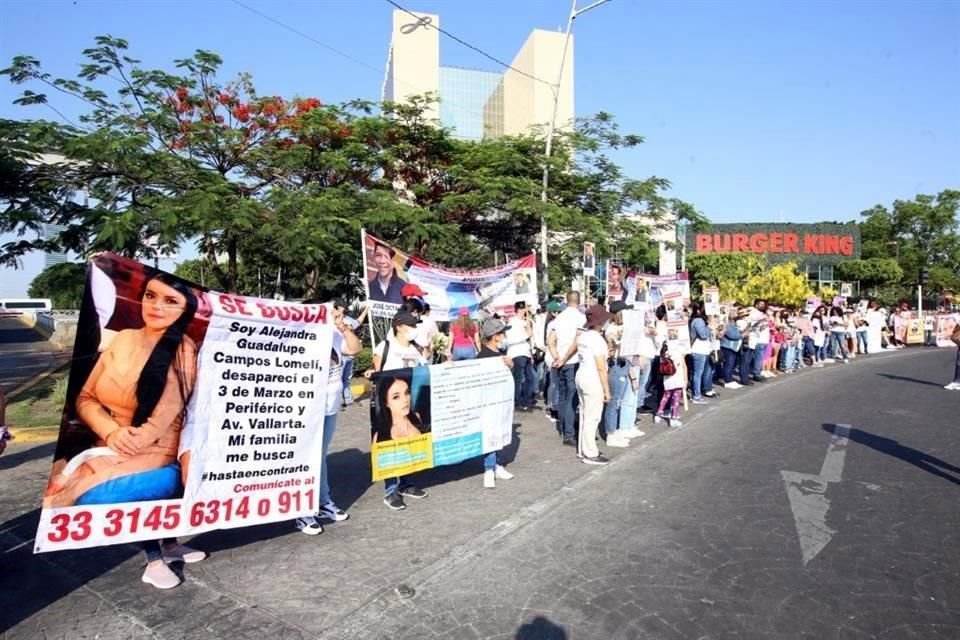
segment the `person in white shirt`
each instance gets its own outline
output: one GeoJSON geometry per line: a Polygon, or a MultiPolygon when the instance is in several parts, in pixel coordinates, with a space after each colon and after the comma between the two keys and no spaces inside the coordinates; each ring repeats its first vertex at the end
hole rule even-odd
{"type": "Polygon", "coordinates": [[[578,445],[575,439],[576,429],[578,395],[575,379],[577,368],[577,362],[567,363],[572,356],[578,333],[587,321],[585,315],[579,311],[580,295],[575,290],[567,293],[567,306],[548,327],[547,344],[553,362],[552,367],[557,370],[558,404],[557,402],[558,428],[564,445],[571,446],[578,445]]]}
{"type": "Polygon", "coordinates": [[[505,335],[506,354],[513,362],[512,372],[515,384],[515,408],[521,411],[530,411],[534,403],[534,398],[536,391],[536,373],[533,365],[532,356],[531,338],[533,333],[533,324],[524,301],[519,301],[514,304],[515,314],[505,335]]]}
{"type": "Polygon", "coordinates": [[[630,439],[645,435],[635,427],[636,415],[636,403],[638,383],[636,368],[633,364],[633,353],[624,352],[622,343],[625,326],[624,312],[631,311],[634,307],[620,300],[611,301],[608,309],[612,316],[604,334],[611,352],[608,361],[608,378],[612,399],[605,407],[603,422],[607,445],[614,447],[627,447],[630,439]]]}
{"type": "Polygon", "coordinates": [[[597,432],[603,413],[604,404],[611,401],[607,364],[608,346],[603,334],[604,326],[613,316],[602,306],[598,304],[587,309],[584,331],[576,338],[576,347],[579,363],[575,376],[575,381],[580,403],[580,429],[578,443],[578,455],[585,464],[606,465],[610,461],[600,453],[596,445],[597,432]]]}
{"type": "Polygon", "coordinates": [[[434,337],[440,333],[437,323],[431,318],[431,309],[429,304],[425,302],[422,304],[423,310],[420,316],[421,323],[417,332],[416,342],[422,349],[422,354],[429,364],[434,361],[434,337]]]}
{"type": "Polygon", "coordinates": [[[362,350],[362,344],[343,314],[343,305],[338,312],[337,305],[342,305],[341,301],[335,299],[331,304],[333,311],[332,315],[335,328],[333,338],[326,394],[325,417],[323,427],[321,454],[319,500],[320,507],[316,515],[298,518],[295,523],[298,530],[307,535],[317,535],[324,532],[319,520],[344,521],[350,516],[335,504],[330,494],[327,459],[330,444],[336,428],[337,418],[343,398],[343,368],[346,358],[356,355],[362,350]]]}

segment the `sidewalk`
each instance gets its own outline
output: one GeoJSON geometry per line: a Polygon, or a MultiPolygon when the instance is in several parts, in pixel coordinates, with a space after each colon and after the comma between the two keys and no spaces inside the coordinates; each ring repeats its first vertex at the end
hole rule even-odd
{"type": "MultiPolygon", "coordinates": [[[[561,446],[553,424],[539,411],[515,416],[515,438],[504,458],[516,479],[498,482],[496,490],[482,489],[482,466],[479,459],[418,474],[418,483],[431,493],[427,500],[409,500],[406,511],[390,512],[382,503],[382,485],[370,483],[368,405],[365,401],[342,412],[329,459],[332,490],[337,503],[351,512],[349,521],[326,525],[324,534],[314,537],[302,535],[288,522],[201,534],[190,543],[212,554],[206,561],[184,567],[185,584],[164,593],[139,582],[144,560],[137,544],[36,555],[31,550],[39,512],[37,507],[52,456],[53,445],[12,445],[0,460],[4,492],[0,515],[0,545],[4,569],[0,630],[9,629],[1,638],[197,638],[376,638],[380,617],[389,603],[418,608],[418,598],[403,599],[394,591],[400,584],[415,588],[428,578],[484,554],[507,535],[563,505],[583,483],[602,483],[610,468],[635,467],[639,474],[646,454],[669,434],[664,425],[653,425],[647,415],[640,427],[648,433],[627,449],[600,448],[614,461],[608,468],[580,464],[573,448],[561,446]]],[[[723,400],[705,407],[692,407],[685,417],[688,426],[721,409],[723,400]]],[[[812,374],[808,371],[774,380],[745,391],[719,393],[735,397],[812,374]]],[[[496,579],[487,575],[479,584],[495,589],[496,579]]]]}

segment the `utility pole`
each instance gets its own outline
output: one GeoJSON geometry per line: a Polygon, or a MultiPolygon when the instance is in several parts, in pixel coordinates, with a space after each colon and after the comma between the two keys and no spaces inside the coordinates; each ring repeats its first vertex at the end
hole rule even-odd
{"type": "MultiPolygon", "coordinates": [[[[551,87],[553,95],[553,103],[552,116],[549,123],[546,141],[544,169],[543,170],[541,200],[544,205],[548,202],[547,193],[549,181],[549,162],[551,157],[553,140],[559,103],[560,90],[565,62],[571,36],[573,23],[577,16],[609,1],[610,0],[598,0],[580,10],[576,8],[577,0],[572,0],[571,10],[566,29],[564,45],[556,84],[551,87]]],[[[541,228],[540,247],[542,270],[543,294],[547,295],[549,291],[548,258],[548,232],[545,209],[541,215],[541,228]]]]}

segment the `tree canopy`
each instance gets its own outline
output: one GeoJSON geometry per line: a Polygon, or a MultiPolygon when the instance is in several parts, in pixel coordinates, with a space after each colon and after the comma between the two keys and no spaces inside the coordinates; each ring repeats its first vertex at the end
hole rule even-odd
{"type": "MultiPolygon", "coordinates": [[[[26,88],[18,104],[49,104],[53,97],[83,101],[86,110],[76,125],[43,121],[4,121],[0,129],[5,149],[0,159],[0,199],[5,205],[0,231],[14,231],[29,237],[46,221],[66,224],[62,247],[82,254],[105,249],[143,260],[171,254],[194,242],[213,288],[253,294],[250,274],[282,274],[286,295],[309,297],[356,293],[361,283],[359,232],[361,227],[415,255],[455,267],[485,267],[535,250],[542,215],[550,226],[550,281],[559,287],[573,275],[573,259],[585,238],[596,243],[599,253],[610,255],[616,246],[632,261],[650,259],[649,228],[638,219],[657,222],[670,215],[693,224],[703,219],[691,205],[666,195],[670,183],[661,177],[631,178],[608,156],[612,150],[636,148],[644,139],[620,132],[613,117],[605,113],[579,120],[572,129],[558,133],[547,161],[542,131],[469,143],[426,117],[432,99],[424,96],[403,104],[356,101],[333,105],[314,97],[261,96],[248,73],[227,81],[220,77],[222,61],[215,53],[201,50],[174,62],[173,70],[148,69],[129,54],[126,40],[103,35],[86,51],[76,79],[51,77],[34,57],[18,55],[3,73],[26,88]],[[548,202],[540,201],[541,172],[548,161],[552,171],[548,202]],[[57,161],[36,162],[39,152],[56,154],[57,161]]],[[[3,246],[0,260],[9,264],[44,242],[38,237],[3,246]]]]}

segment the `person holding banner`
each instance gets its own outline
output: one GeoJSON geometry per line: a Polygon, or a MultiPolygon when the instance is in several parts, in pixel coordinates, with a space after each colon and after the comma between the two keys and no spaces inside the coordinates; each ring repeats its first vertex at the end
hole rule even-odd
{"type": "Polygon", "coordinates": [[[306,535],[317,535],[323,532],[320,518],[336,522],[348,519],[349,515],[335,504],[330,494],[327,459],[330,444],[337,426],[337,419],[343,398],[344,384],[343,368],[347,358],[362,352],[362,344],[342,310],[337,314],[337,306],[342,303],[335,299],[331,304],[333,311],[334,330],[326,390],[325,416],[323,425],[319,497],[319,509],[316,515],[299,518],[295,521],[296,528],[306,535]]]}
{"type": "Polygon", "coordinates": [[[712,390],[713,386],[714,366],[710,359],[713,348],[713,333],[708,323],[708,319],[702,304],[694,300],[690,306],[690,315],[689,324],[692,343],[691,349],[692,371],[691,383],[692,395],[692,402],[696,404],[704,404],[708,402],[707,398],[714,394],[712,390]]]}
{"type": "MultiPolygon", "coordinates": [[[[373,367],[364,373],[365,377],[369,378],[376,372],[428,365],[414,342],[420,320],[411,312],[402,308],[392,319],[392,333],[375,347],[372,358],[373,367]]],[[[427,497],[427,492],[411,484],[405,483],[402,477],[386,478],[384,502],[389,509],[402,510],[406,508],[404,497],[419,499],[427,497]]],[[[378,381],[377,388],[381,386],[378,381]]]]}
{"type": "Polygon", "coordinates": [[[515,383],[515,394],[514,398],[515,408],[524,412],[530,411],[535,403],[536,385],[536,374],[532,360],[533,356],[531,342],[533,327],[525,301],[519,300],[514,305],[515,316],[506,334],[506,355],[512,359],[512,372],[515,383]]]}
{"type": "MultiPolygon", "coordinates": [[[[511,326],[505,325],[500,319],[487,319],[481,326],[482,344],[477,358],[501,358],[505,365],[512,369],[517,366],[514,360],[507,356],[504,356],[501,350],[511,326]]],[[[515,476],[506,470],[499,460],[499,451],[491,451],[483,456],[484,470],[483,488],[495,488],[496,479],[509,480],[515,476]]]]}
{"type": "Polygon", "coordinates": [[[638,382],[637,373],[632,365],[632,354],[625,354],[621,348],[624,329],[624,311],[632,310],[633,306],[615,299],[609,306],[609,311],[612,316],[604,335],[609,348],[610,356],[607,361],[608,369],[608,381],[611,393],[611,399],[604,408],[603,423],[607,445],[613,447],[627,447],[631,439],[645,434],[635,427],[636,413],[636,402],[638,382]]]}

